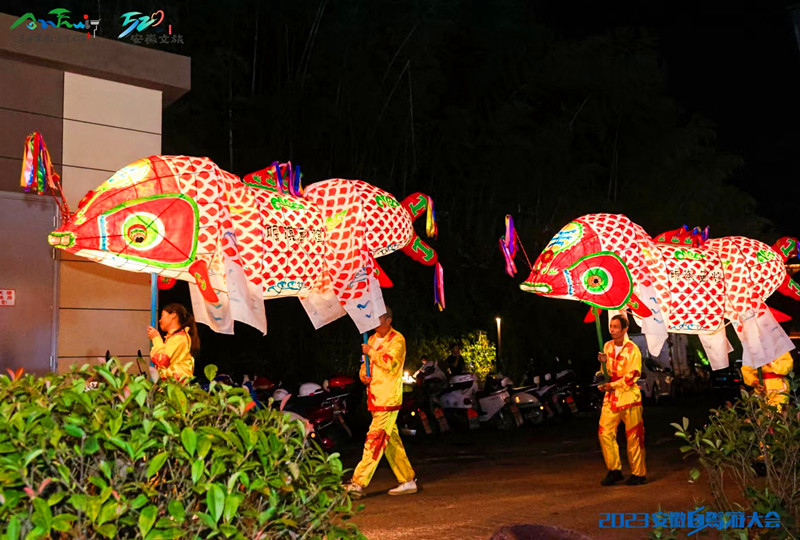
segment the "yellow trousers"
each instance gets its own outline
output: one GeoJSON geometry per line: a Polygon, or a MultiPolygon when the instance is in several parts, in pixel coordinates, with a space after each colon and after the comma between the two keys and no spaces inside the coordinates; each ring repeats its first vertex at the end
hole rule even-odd
{"type": "Polygon", "coordinates": [[[402,443],[396,423],[398,411],[383,412],[373,411],[371,424],[367,435],[362,458],[354,471],[352,481],[364,488],[368,485],[384,453],[391,468],[399,483],[404,483],[415,479],[415,473],[411,466],[402,443]]]}
{"type": "Polygon", "coordinates": [[[620,421],[624,423],[626,432],[628,460],[631,468],[631,474],[639,476],[646,476],[644,438],[643,414],[642,406],[638,405],[615,412],[611,410],[610,403],[604,403],[601,413],[598,433],[604,459],[608,470],[621,470],[621,464],[617,439],[617,431],[620,421]]]}

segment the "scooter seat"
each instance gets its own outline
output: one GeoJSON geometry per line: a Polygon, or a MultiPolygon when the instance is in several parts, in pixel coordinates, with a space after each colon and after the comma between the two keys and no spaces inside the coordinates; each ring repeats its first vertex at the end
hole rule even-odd
{"type": "Polygon", "coordinates": [[[481,390],[476,393],[476,399],[480,399],[491,395],[501,394],[499,393],[507,392],[507,390],[501,388],[496,390],[490,391],[481,390]]]}

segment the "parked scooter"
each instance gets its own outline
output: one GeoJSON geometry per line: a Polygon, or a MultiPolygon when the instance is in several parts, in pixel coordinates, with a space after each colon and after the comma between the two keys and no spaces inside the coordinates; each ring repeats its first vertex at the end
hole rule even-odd
{"type": "Polygon", "coordinates": [[[521,426],[524,420],[518,405],[511,397],[509,389],[514,384],[510,379],[499,373],[495,376],[487,376],[483,391],[477,392],[478,403],[481,414],[479,418],[480,421],[494,424],[498,428],[506,430],[521,426]]]}
{"type": "Polygon", "coordinates": [[[475,375],[471,374],[454,375],[450,378],[448,387],[438,396],[438,401],[449,417],[462,421],[466,417],[470,429],[474,429],[481,424],[493,425],[501,429],[511,429],[522,424],[523,420],[518,407],[511,399],[508,391],[502,384],[488,379],[487,388],[479,392],[475,375]]]}
{"type": "Polygon", "coordinates": [[[556,391],[565,416],[570,416],[578,413],[578,408],[574,398],[576,379],[575,371],[569,369],[560,371],[556,374],[555,381],[556,391]]]}
{"type": "Polygon", "coordinates": [[[512,400],[519,409],[524,419],[532,425],[540,425],[545,421],[546,417],[545,408],[537,395],[535,386],[529,386],[517,387],[509,386],[508,390],[512,400]]]}
{"type": "Polygon", "coordinates": [[[398,419],[401,434],[409,436],[425,435],[430,436],[449,431],[450,427],[442,407],[435,398],[447,385],[447,377],[434,361],[426,361],[406,382],[403,397],[403,402],[398,419]]]}

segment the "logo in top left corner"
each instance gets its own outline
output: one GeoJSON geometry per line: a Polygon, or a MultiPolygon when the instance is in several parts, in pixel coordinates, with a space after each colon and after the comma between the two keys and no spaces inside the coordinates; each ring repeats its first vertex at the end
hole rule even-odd
{"type": "Polygon", "coordinates": [[[65,8],[56,8],[49,11],[46,17],[37,17],[31,12],[26,13],[18,18],[10,27],[10,31],[24,25],[27,30],[35,31],[38,30],[47,30],[51,28],[65,28],[85,32],[85,37],[88,38],[96,37],[96,33],[100,23],[100,19],[90,19],[89,14],[83,14],[82,18],[79,16],[77,21],[73,21],[73,16],[69,10],[65,8]]]}

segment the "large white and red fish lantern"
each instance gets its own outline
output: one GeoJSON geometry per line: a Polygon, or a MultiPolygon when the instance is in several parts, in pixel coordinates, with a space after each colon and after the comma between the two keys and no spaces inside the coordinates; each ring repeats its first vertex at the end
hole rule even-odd
{"type": "MultiPolygon", "coordinates": [[[[649,351],[657,356],[669,332],[699,335],[714,370],[728,366],[728,354],[732,349],[726,338],[726,319],[732,325],[743,345],[743,363],[759,368],[795,347],[764,300],[776,291],[800,301],[800,288],[788,275],[784,266],[786,259],[797,255],[797,239],[783,237],[772,247],[753,239],[742,237],[708,238],[708,231],[684,227],[661,234],[654,240],[639,226],[623,215],[607,214],[589,214],[573,220],[553,237],[531,267],[531,273],[519,288],[542,296],[578,300],[597,308],[630,311],[647,337],[649,351]]],[[[501,240],[501,251],[505,254],[509,275],[516,273],[513,262],[518,238],[511,219],[506,217],[506,234],[501,240]]]]}
{"type": "Polygon", "coordinates": [[[298,296],[316,328],[348,313],[362,333],[377,326],[379,316],[385,312],[381,287],[391,285],[378,266],[375,258],[400,250],[426,265],[436,265],[437,296],[441,296],[441,270],[435,251],[417,236],[412,225],[415,218],[428,211],[428,233],[436,234],[431,199],[420,193],[413,194],[401,203],[385,191],[359,180],[331,179],[311,185],[303,192],[298,168],[293,171],[290,164],[276,164],[241,179],[221,169],[208,158],[181,156],[151,156],[128,165],[82,199],[76,212],[48,237],[53,246],[106,265],[130,271],[159,274],[160,283],[168,284],[176,278],[196,283],[190,288],[195,318],[219,332],[232,333],[235,319],[267,333],[263,299],[298,296]]]}

